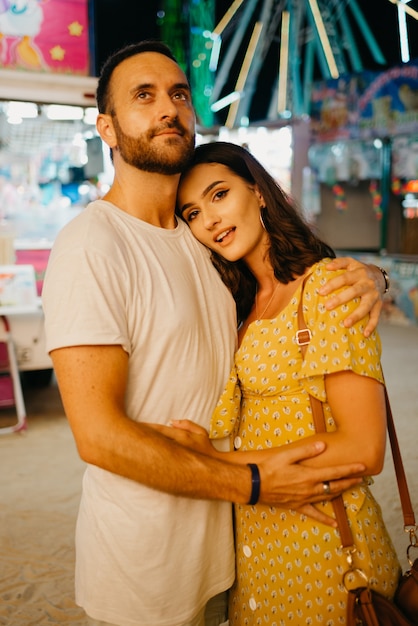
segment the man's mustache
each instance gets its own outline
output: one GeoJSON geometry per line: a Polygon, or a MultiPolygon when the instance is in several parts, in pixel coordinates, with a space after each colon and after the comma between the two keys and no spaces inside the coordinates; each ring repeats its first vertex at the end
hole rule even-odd
{"type": "Polygon", "coordinates": [[[179,121],[175,120],[172,121],[168,122],[167,122],[156,127],[150,131],[150,136],[152,137],[161,133],[168,129],[174,129],[179,131],[182,135],[186,134],[186,130],[179,121]]]}

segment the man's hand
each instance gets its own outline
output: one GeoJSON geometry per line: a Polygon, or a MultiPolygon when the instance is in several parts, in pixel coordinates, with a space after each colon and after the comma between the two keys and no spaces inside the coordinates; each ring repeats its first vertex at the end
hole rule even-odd
{"type": "MultiPolygon", "coordinates": [[[[321,454],[325,449],[325,443],[317,441],[294,447],[284,446],[267,450],[261,450],[253,453],[253,459],[259,458],[259,466],[261,481],[260,502],[281,506],[287,508],[298,509],[303,505],[331,499],[353,486],[362,483],[361,475],[365,470],[365,466],[359,462],[331,467],[314,468],[303,465],[303,461],[321,454]],[[324,489],[324,483],[329,483],[329,488],[324,489]]],[[[246,453],[237,453],[238,457],[246,453]]]]}
{"type": "Polygon", "coordinates": [[[273,506],[296,509],[319,522],[334,526],[336,521],[311,505],[315,503],[330,500],[349,488],[362,482],[361,474],[365,471],[365,465],[358,463],[343,464],[326,468],[314,468],[301,464],[306,460],[318,456],[324,451],[326,446],[324,442],[317,441],[294,447],[283,447],[249,451],[220,452],[214,448],[205,429],[189,420],[172,420],[172,426],[152,425],[154,429],[183,446],[193,449],[204,455],[214,457],[234,464],[245,465],[249,463],[258,463],[261,480],[260,502],[273,506]],[[325,490],[324,483],[330,485],[325,490]]]}
{"type": "Polygon", "coordinates": [[[326,468],[314,468],[302,465],[303,461],[321,454],[325,449],[324,442],[311,442],[290,449],[286,446],[261,450],[224,453],[219,452],[213,447],[205,429],[189,420],[173,420],[172,427],[155,427],[161,432],[184,446],[193,448],[201,453],[240,464],[258,463],[261,477],[260,501],[266,504],[278,505],[288,508],[295,508],[321,522],[333,525],[333,520],[312,506],[313,503],[331,499],[354,485],[359,484],[362,480],[359,476],[365,469],[364,464],[354,463],[326,468]],[[329,483],[329,488],[324,489],[324,483],[329,483]]]}
{"type": "Polygon", "coordinates": [[[382,300],[385,289],[385,281],[379,268],[374,265],[367,265],[349,257],[341,257],[331,261],[326,267],[330,270],[346,269],[347,271],[327,282],[318,292],[324,297],[345,286],[348,287],[336,295],[332,295],[325,303],[326,308],[330,310],[350,301],[356,297],[360,297],[360,303],[353,313],[344,320],[344,326],[349,327],[370,313],[369,320],[363,333],[367,338],[377,326],[382,306],[382,300]]]}

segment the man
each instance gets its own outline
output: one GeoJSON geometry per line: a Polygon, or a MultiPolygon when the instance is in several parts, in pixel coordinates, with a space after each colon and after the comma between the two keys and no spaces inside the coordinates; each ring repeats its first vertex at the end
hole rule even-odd
{"type": "MultiPolygon", "coordinates": [[[[363,470],[358,464],[320,470],[306,469],[297,462],[320,453],[324,446],[307,445],[296,454],[277,449],[259,468],[261,483],[250,469],[216,461],[179,446],[158,433],[149,424],[168,424],[172,418],[190,418],[206,427],[230,371],[236,339],[234,302],[211,264],[206,250],[196,242],[185,224],[176,221],[174,211],[179,173],[193,152],[195,119],[187,79],[164,44],[146,41],[121,50],[105,63],[98,85],[98,133],[111,150],[115,172],[113,185],[103,200],[92,203],[59,234],[51,255],[43,295],[48,343],[65,409],[81,457],[87,464],[77,527],[76,600],[93,619],[120,626],[200,626],[205,623],[219,625],[225,615],[208,616],[217,595],[229,588],[235,576],[230,502],[249,502],[260,488],[260,501],[297,506],[324,499],[324,487],[333,495],[358,481],[345,478],[363,470]]],[[[357,270],[333,288],[361,279],[359,284],[348,289],[348,299],[371,286],[365,270],[357,270]]],[[[370,308],[364,302],[357,311],[360,318],[370,308]]]]}

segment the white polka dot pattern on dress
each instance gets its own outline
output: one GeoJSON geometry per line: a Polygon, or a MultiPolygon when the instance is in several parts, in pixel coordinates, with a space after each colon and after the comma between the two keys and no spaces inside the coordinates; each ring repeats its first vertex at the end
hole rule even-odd
{"type": "MultiPolygon", "coordinates": [[[[333,430],[335,425],[326,400],[324,375],[347,369],[383,381],[380,365],[380,342],[376,334],[366,339],[363,335],[364,323],[347,330],[341,322],[355,305],[350,304],[336,311],[328,312],[316,290],[333,274],[326,271],[323,263],[317,263],[304,289],[304,312],[306,321],[313,334],[304,363],[295,338],[300,288],[287,307],[274,319],[259,320],[250,324],[235,358],[235,366],[229,382],[214,414],[211,430],[211,437],[230,435],[239,451],[278,447],[307,437],[314,432],[308,392],[323,401],[328,430],[333,430]]],[[[235,505],[237,579],[230,595],[230,626],[303,626],[311,624],[334,626],[345,624],[346,594],[341,581],[346,562],[340,547],[338,531],[314,521],[297,512],[258,504],[254,506],[235,505]]],[[[344,497],[358,550],[356,564],[364,570],[375,587],[391,598],[394,592],[399,573],[399,563],[382,521],[380,509],[366,484],[344,493],[344,497]]],[[[332,506],[324,502],[320,507],[328,514],[332,515],[332,506]]]]}

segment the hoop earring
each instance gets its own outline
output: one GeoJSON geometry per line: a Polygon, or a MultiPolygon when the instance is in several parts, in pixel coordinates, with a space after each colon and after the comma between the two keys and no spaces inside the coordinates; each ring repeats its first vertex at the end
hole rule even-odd
{"type": "Polygon", "coordinates": [[[262,227],[265,231],[267,230],[263,219],[262,212],[262,211],[267,207],[263,206],[261,207],[260,208],[260,212],[259,216],[262,227]]]}

